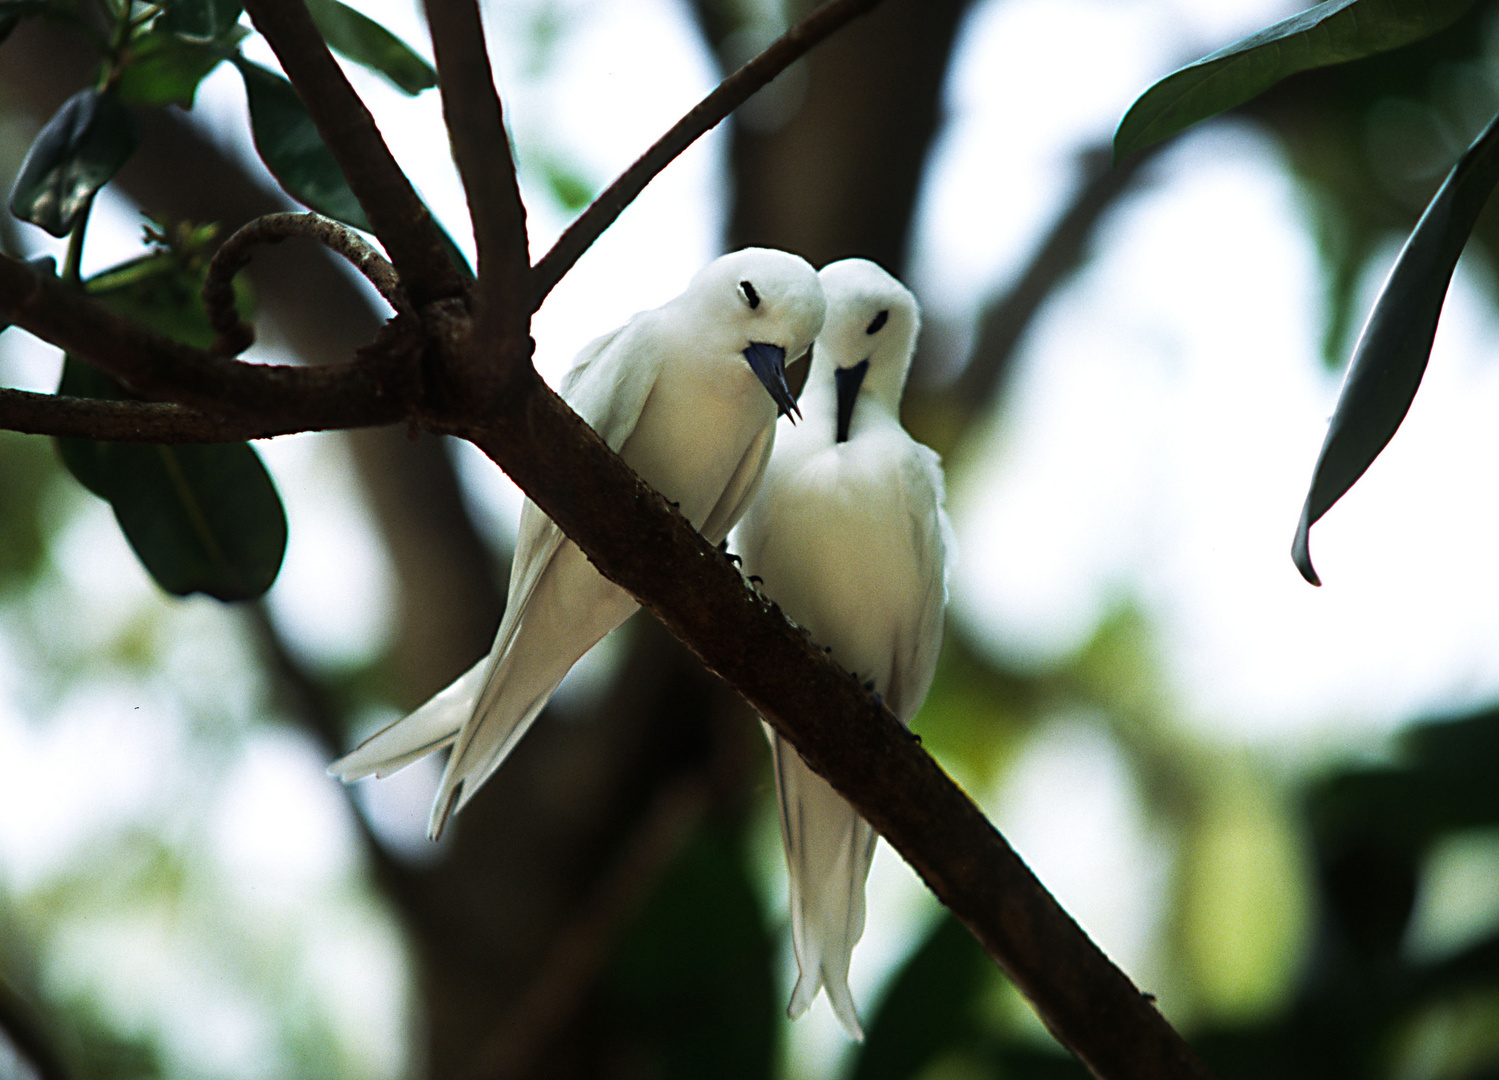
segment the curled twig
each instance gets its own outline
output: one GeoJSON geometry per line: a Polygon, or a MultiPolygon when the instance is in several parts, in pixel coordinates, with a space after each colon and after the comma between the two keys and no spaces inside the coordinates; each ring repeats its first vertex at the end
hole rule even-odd
{"type": "Polygon", "coordinates": [[[235,302],[232,278],[249,263],[251,247],[263,243],[278,243],[290,236],[303,236],[313,239],[339,254],[358,270],[399,314],[412,310],[399,278],[390,262],[352,228],[314,212],[281,212],[261,216],[239,229],[220,246],[210,264],[202,293],[210,322],[218,335],[211,351],[220,355],[238,355],[254,341],[254,329],[240,318],[235,302]]]}

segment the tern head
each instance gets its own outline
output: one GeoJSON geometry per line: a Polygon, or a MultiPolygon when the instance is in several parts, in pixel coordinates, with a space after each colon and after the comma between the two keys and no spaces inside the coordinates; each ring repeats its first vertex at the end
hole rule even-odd
{"type": "Polygon", "coordinates": [[[819,276],[827,306],[826,320],[816,340],[809,383],[825,391],[830,384],[836,396],[837,441],[846,441],[856,400],[877,399],[892,415],[897,413],[914,349],[920,321],[918,305],[912,293],[876,264],[865,259],[846,259],[824,266],[819,276]]]}
{"type": "Polygon", "coordinates": [[[743,360],[765,388],[781,414],[795,414],[796,404],[786,384],[785,368],[804,357],[822,325],[825,306],[817,272],[803,258],[775,249],[748,248],[722,256],[707,265],[693,278],[681,300],[694,307],[694,324],[743,360]]]}

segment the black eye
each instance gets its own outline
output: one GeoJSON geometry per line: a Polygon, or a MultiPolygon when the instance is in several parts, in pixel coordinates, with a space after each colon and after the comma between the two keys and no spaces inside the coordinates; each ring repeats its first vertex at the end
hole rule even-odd
{"type": "Polygon", "coordinates": [[[750,281],[744,280],[738,284],[749,306],[752,310],[758,308],[761,301],[758,293],[750,281]]]}
{"type": "Polygon", "coordinates": [[[886,324],[889,314],[888,310],[880,310],[866,329],[866,334],[871,335],[875,334],[886,324]]]}

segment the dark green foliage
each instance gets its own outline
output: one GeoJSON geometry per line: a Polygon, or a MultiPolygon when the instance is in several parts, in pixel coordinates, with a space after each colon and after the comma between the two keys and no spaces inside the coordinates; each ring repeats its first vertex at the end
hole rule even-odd
{"type": "Polygon", "coordinates": [[[773,981],[774,952],[757,897],[731,832],[710,824],[687,845],[624,940],[607,979],[607,1013],[640,1070],[631,1075],[687,1080],[710,1076],[724,1080],[760,1080],[770,1075],[782,1012],[773,981]]]}
{"type": "Polygon", "coordinates": [[[1304,577],[1314,585],[1319,582],[1309,557],[1308,529],[1352,486],[1389,442],[1408,411],[1425,370],[1448,285],[1458,259],[1499,176],[1499,123],[1497,119],[1458,162],[1410,237],[1376,305],[1358,345],[1319,457],[1293,544],[1293,558],[1304,577]]]}
{"type": "Polygon", "coordinates": [[[96,191],[111,179],[139,144],[139,128],[128,107],[114,96],[89,87],[72,96],[57,111],[34,141],[10,195],[11,213],[59,237],[66,236],[96,191]]]}
{"type": "Polygon", "coordinates": [[[217,40],[203,42],[165,33],[152,33],[144,36],[133,46],[130,62],[122,71],[116,85],[116,91],[123,101],[148,105],[174,104],[186,109],[191,108],[199,85],[212,70],[230,55],[230,50],[250,32],[235,24],[217,40]]]}
{"type": "MultiPolygon", "coordinates": [[[[285,514],[272,481],[254,450],[247,443],[171,446],[58,439],[64,462],[80,482],[111,504],[124,535],[152,577],[167,591],[181,596],[200,591],[225,601],[258,598],[276,580],[288,538],[285,514]]],[[[162,252],[123,266],[88,283],[91,292],[110,307],[189,344],[203,345],[214,336],[197,295],[202,269],[174,252],[162,252]]],[[[59,393],[95,398],[119,398],[129,396],[111,378],[70,356],[66,359],[59,393]]]]}
{"type": "Polygon", "coordinates": [[[24,18],[37,14],[46,9],[50,0],[0,0],[0,44],[4,41],[14,29],[24,18]]]}
{"type": "Polygon", "coordinates": [[[44,500],[51,478],[56,472],[56,465],[44,442],[32,437],[8,432],[0,436],[0,592],[31,580],[41,565],[47,547],[47,532],[43,519],[44,500]]]}
{"type": "Polygon", "coordinates": [[[1208,117],[1244,103],[1286,77],[1309,69],[1351,61],[1420,40],[1450,25],[1472,5],[1474,0],[1328,0],[1249,36],[1171,74],[1147,90],[1128,110],[1115,135],[1116,159],[1168,137],[1208,117]]]}
{"type": "Polygon", "coordinates": [[[908,960],[893,981],[878,1012],[870,1022],[865,1042],[851,1076],[853,1080],[900,1080],[918,1075],[939,1056],[972,1042],[979,1032],[975,998],[986,984],[991,962],[966,928],[945,910],[923,945],[908,960]]]}
{"type": "Polygon", "coordinates": [[[153,30],[174,35],[183,39],[196,42],[222,41],[235,29],[244,8],[240,0],[168,0],[163,13],[154,25],[153,30]]]}
{"type": "Polygon", "coordinates": [[[438,84],[436,74],[432,67],[408,46],[382,26],[337,0],[308,0],[308,9],[328,45],[349,59],[379,73],[403,92],[413,96],[438,84]]]}
{"type": "Polygon", "coordinates": [[[239,56],[233,60],[245,83],[254,145],[270,172],[291,196],[310,208],[367,232],[371,228],[364,212],[344,178],[335,158],[323,142],[294,87],[283,77],[239,56]]]}

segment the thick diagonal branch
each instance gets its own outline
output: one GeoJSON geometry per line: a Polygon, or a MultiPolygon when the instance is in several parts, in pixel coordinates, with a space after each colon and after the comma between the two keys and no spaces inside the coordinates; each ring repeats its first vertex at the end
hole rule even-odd
{"type": "Polygon", "coordinates": [[[459,431],[480,446],[581,546],[602,573],[632,593],[782,733],[886,838],[970,929],[1030,1000],[1050,1029],[1101,1078],[1207,1078],[1207,1071],[1144,995],[1110,962],[1054,900],[980,811],[885,708],[769,604],[745,586],[737,571],[657,494],[640,480],[539,378],[522,382],[486,428],[459,431]]]}

